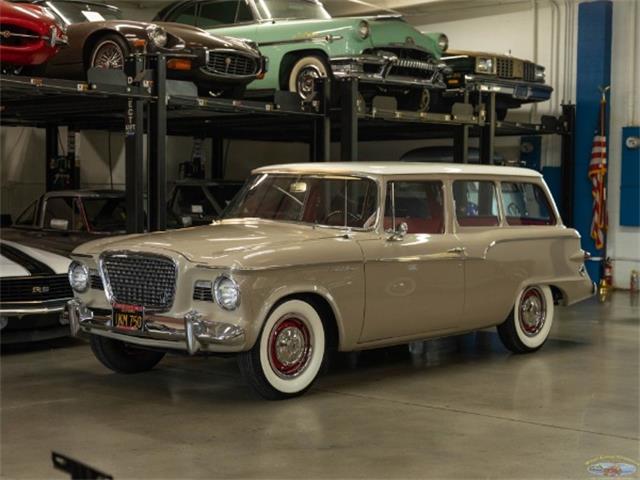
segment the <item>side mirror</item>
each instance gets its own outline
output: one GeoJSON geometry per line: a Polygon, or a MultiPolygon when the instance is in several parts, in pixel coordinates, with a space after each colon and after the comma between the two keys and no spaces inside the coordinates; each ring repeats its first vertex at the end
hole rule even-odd
{"type": "Polygon", "coordinates": [[[408,226],[406,222],[402,222],[397,226],[396,231],[392,230],[386,232],[390,234],[387,240],[390,241],[399,241],[403,240],[406,235],[408,231],[408,226]]]}
{"type": "Polygon", "coordinates": [[[61,219],[53,218],[50,222],[50,228],[54,230],[64,231],[68,231],[69,229],[69,221],[66,219],[61,219]]]}

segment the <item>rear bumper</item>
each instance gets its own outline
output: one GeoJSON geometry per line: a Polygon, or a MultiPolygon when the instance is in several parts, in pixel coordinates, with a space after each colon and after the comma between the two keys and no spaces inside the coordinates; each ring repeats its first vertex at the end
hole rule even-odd
{"type": "Polygon", "coordinates": [[[464,76],[466,88],[485,93],[495,93],[507,96],[515,100],[523,102],[539,102],[549,100],[553,91],[552,87],[546,84],[516,80],[511,80],[501,79],[489,76],[470,74],[464,76]]]}
{"type": "Polygon", "coordinates": [[[365,54],[359,55],[331,58],[330,62],[334,78],[357,78],[360,82],[397,86],[411,86],[441,89],[445,88],[441,72],[446,66],[424,61],[401,59],[393,55],[380,55],[365,54]],[[417,70],[424,73],[425,77],[397,75],[393,73],[394,68],[403,68],[417,70]]]}
{"type": "Polygon", "coordinates": [[[244,351],[245,347],[245,332],[241,327],[208,319],[197,311],[191,311],[183,317],[183,328],[173,328],[166,326],[166,323],[175,323],[175,319],[152,315],[147,316],[142,330],[138,332],[125,332],[113,328],[111,315],[93,311],[77,299],[73,299],[68,304],[68,311],[71,333],[74,337],[82,333],[102,336],[141,346],[166,350],[178,350],[194,354],[198,352],[214,352],[223,353],[244,351]]]}

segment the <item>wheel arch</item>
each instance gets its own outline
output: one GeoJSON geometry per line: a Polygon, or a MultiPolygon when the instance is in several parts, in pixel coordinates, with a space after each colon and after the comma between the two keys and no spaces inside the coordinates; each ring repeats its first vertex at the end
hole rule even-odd
{"type": "MultiPolygon", "coordinates": [[[[278,306],[287,301],[292,300],[301,300],[310,304],[319,310],[320,316],[332,339],[334,344],[338,349],[343,344],[344,336],[344,331],[340,312],[333,296],[324,288],[315,286],[311,286],[307,288],[300,288],[284,292],[278,292],[271,296],[265,303],[259,315],[260,322],[257,329],[259,332],[271,314],[278,306]]],[[[259,340],[259,334],[254,342],[259,340]]]]}
{"type": "MultiPolygon", "coordinates": [[[[329,53],[321,48],[302,48],[302,49],[290,51],[285,54],[280,62],[279,79],[279,85],[281,89],[286,90],[288,89],[288,76],[297,60],[305,56],[318,56],[322,58],[330,68],[329,53]]],[[[331,77],[331,69],[329,68],[328,73],[331,77]]]]}
{"type": "Polygon", "coordinates": [[[101,37],[111,34],[119,36],[125,44],[129,45],[129,42],[125,36],[119,31],[115,29],[103,28],[91,33],[86,39],[84,43],[82,57],[82,62],[85,68],[88,70],[91,53],[93,49],[101,37]]]}

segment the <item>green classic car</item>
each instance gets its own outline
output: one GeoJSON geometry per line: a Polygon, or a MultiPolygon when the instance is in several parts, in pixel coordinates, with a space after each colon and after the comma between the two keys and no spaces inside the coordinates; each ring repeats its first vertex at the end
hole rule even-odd
{"type": "Polygon", "coordinates": [[[362,96],[383,94],[397,97],[400,108],[412,106],[416,109],[427,110],[431,89],[444,89],[443,72],[447,67],[439,59],[449,43],[444,34],[423,34],[411,26],[399,16],[355,17],[332,18],[318,0],[187,0],[172,3],[158,14],[155,20],[183,23],[196,26],[212,33],[248,39],[257,43],[262,53],[269,58],[269,71],[263,78],[250,84],[249,89],[266,93],[278,90],[286,90],[298,93],[303,100],[311,100],[315,95],[315,79],[322,77],[336,78],[355,77],[360,79],[362,96]]]}

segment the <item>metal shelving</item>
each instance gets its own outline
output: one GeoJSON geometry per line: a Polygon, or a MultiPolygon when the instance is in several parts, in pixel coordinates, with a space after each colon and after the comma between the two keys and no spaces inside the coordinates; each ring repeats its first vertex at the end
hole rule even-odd
{"type": "MultiPolygon", "coordinates": [[[[466,103],[456,104],[450,114],[407,112],[383,105],[365,109],[359,101],[357,79],[347,79],[331,82],[319,80],[317,97],[312,103],[304,103],[288,92],[278,92],[272,101],[239,100],[197,97],[195,84],[166,80],[166,56],[133,55],[127,62],[125,72],[89,70],[87,81],[36,78],[0,75],[0,124],[8,126],[29,126],[47,129],[47,144],[50,149],[56,147],[57,126],[67,126],[71,131],[104,130],[120,132],[125,136],[126,190],[129,232],[165,229],[167,192],[166,135],[182,135],[213,139],[212,172],[217,177],[222,171],[222,142],[226,139],[243,139],[308,143],[311,161],[329,161],[331,140],[341,142],[341,160],[357,160],[359,141],[454,138],[454,158],[459,162],[466,162],[469,136],[480,137],[481,159],[487,163],[493,158],[494,139],[499,135],[560,134],[566,139],[571,138],[571,124],[561,119],[547,118],[540,124],[495,122],[495,93],[480,98],[477,105],[466,103]],[[145,224],[143,163],[145,132],[148,160],[149,225],[145,224]]],[[[570,140],[562,154],[571,156],[570,140]]],[[[573,161],[569,158],[563,158],[563,164],[573,161]]]]}

